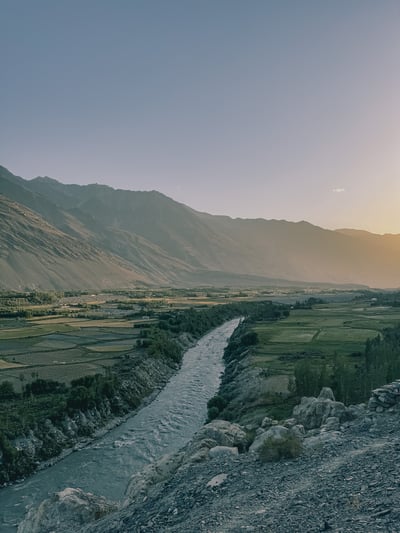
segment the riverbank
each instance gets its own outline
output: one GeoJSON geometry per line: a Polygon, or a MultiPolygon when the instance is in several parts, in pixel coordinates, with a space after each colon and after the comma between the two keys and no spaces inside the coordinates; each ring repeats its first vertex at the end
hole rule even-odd
{"type": "Polygon", "coordinates": [[[244,531],[284,533],[295,531],[301,533],[318,533],[322,531],[334,531],[343,533],[383,531],[397,533],[400,516],[397,465],[400,459],[400,412],[371,416],[365,413],[352,422],[345,423],[340,430],[318,446],[310,448],[298,458],[263,464],[255,454],[228,455],[216,455],[201,463],[194,463],[177,471],[171,478],[148,493],[145,500],[141,499],[122,510],[79,530],[86,533],[122,533],[127,531],[153,533],[165,532],[178,533],[206,532],[219,533],[240,533],[244,531]]]}
{"type": "Polygon", "coordinates": [[[184,350],[209,330],[236,316],[246,314],[270,316],[275,319],[281,315],[282,307],[267,301],[228,304],[201,309],[176,310],[163,313],[151,328],[143,328],[137,340],[136,348],[120,357],[114,366],[105,368],[105,374],[86,375],[72,381],[69,386],[57,381],[38,379],[26,385],[22,394],[12,394],[10,398],[3,398],[1,404],[4,421],[3,430],[0,434],[0,483],[5,484],[31,475],[40,465],[53,463],[59,455],[65,456],[71,448],[93,436],[95,432],[117,417],[125,416],[135,410],[147,396],[167,381],[179,367],[184,350]]]}
{"type": "MultiPolygon", "coordinates": [[[[71,454],[87,447],[106,435],[111,431],[127,421],[132,417],[133,417],[142,409],[154,401],[168,380],[166,379],[164,383],[143,400],[140,406],[123,416],[113,418],[103,426],[96,430],[91,437],[83,437],[77,441],[77,443],[72,447],[64,449],[58,456],[54,457],[49,460],[43,461],[37,466],[36,471],[39,472],[51,467],[71,454]]],[[[24,479],[13,482],[17,484],[24,480],[24,479]]],[[[5,486],[13,485],[13,483],[3,485],[5,486]]]]}
{"type": "Polygon", "coordinates": [[[266,461],[255,441],[245,453],[250,441],[243,427],[219,419],[203,427],[182,450],[157,461],[132,477],[127,489],[125,506],[117,510],[103,498],[86,494],[78,489],[68,489],[56,494],[31,513],[17,533],[126,533],[158,533],[162,531],[174,533],[239,533],[243,531],[285,533],[292,530],[301,533],[317,533],[330,530],[343,533],[384,531],[396,533],[400,519],[397,463],[400,459],[400,410],[398,404],[383,413],[370,412],[365,405],[346,407],[335,401],[330,389],[324,389],[319,397],[305,399],[294,411],[293,418],[280,422],[266,418],[257,432],[257,439],[267,441],[272,434],[281,435],[296,430],[302,442],[302,454],[279,461],[266,461]],[[95,518],[95,509],[107,515],[95,518]]]}
{"type": "Polygon", "coordinates": [[[2,472],[3,478],[9,473],[10,479],[2,485],[7,486],[13,481],[17,482],[36,471],[40,471],[53,465],[73,452],[86,446],[105,433],[120,424],[154,399],[168,380],[180,366],[172,363],[167,357],[151,358],[144,358],[136,356],[124,360],[123,375],[121,372],[120,387],[111,398],[106,397],[97,402],[95,407],[84,410],[76,410],[72,415],[65,412],[63,418],[46,419],[30,428],[25,433],[10,441],[10,449],[15,450],[11,461],[7,464],[2,461],[2,472]],[[19,474],[18,479],[12,479],[12,474],[16,470],[19,474]]]}
{"type": "Polygon", "coordinates": [[[225,355],[226,370],[223,385],[211,407],[220,405],[219,415],[237,416],[245,422],[241,425],[216,419],[202,428],[189,443],[177,452],[160,459],[133,475],[127,487],[125,506],[97,521],[93,505],[103,501],[92,502],[83,491],[59,492],[41,507],[42,516],[47,516],[49,529],[32,529],[38,514],[35,510],[19,533],[46,532],[126,533],[125,531],[153,533],[164,531],[174,533],[189,533],[196,531],[211,533],[238,533],[244,530],[313,533],[329,530],[340,532],[382,531],[397,532],[400,519],[397,464],[400,458],[400,413],[397,382],[377,389],[368,405],[347,406],[335,400],[331,389],[325,387],[318,398],[305,398],[283,417],[272,417],[261,394],[266,387],[251,374],[252,369],[248,359],[255,337],[245,337],[249,332],[241,328],[232,337],[225,355]],[[92,524],[77,526],[72,510],[92,514],[92,524]],[[218,403],[218,395],[226,402],[218,403]],[[62,524],[58,531],[54,523],[62,524]]]}
{"type": "Polygon", "coordinates": [[[137,472],[166,453],[174,453],[186,444],[206,420],[207,401],[217,391],[221,372],[223,368],[222,355],[227,340],[238,323],[238,319],[228,322],[204,336],[191,348],[186,351],[180,370],[173,375],[166,385],[150,403],[124,422],[84,448],[70,455],[53,466],[35,474],[23,483],[5,488],[0,491],[0,530],[9,533],[17,531],[15,526],[23,519],[25,509],[36,506],[51,493],[62,491],[67,487],[80,487],[86,492],[105,495],[115,501],[123,499],[126,486],[132,473],[137,472]]]}

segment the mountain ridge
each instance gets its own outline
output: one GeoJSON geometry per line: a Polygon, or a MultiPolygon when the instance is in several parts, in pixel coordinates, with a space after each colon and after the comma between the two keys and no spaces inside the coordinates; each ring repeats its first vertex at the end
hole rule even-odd
{"type": "MultiPolygon", "coordinates": [[[[110,268],[114,263],[134,272],[132,276],[123,275],[117,286],[134,283],[135,277],[145,283],[169,285],[201,284],[205,279],[219,279],[218,284],[224,284],[224,274],[229,284],[243,284],[246,277],[254,283],[267,284],[277,280],[285,280],[289,283],[304,283],[353,284],[392,288],[400,286],[399,266],[400,262],[400,235],[392,234],[379,235],[361,230],[344,229],[332,230],[321,228],[306,221],[292,222],[284,220],[245,219],[199,212],[157,191],[127,191],[97,184],[83,185],[63,184],[49,177],[40,177],[29,180],[16,176],[0,165],[0,194],[40,215],[49,225],[60,231],[59,239],[73,238],[92,247],[95,251],[106,254],[110,268]]],[[[36,253],[40,256],[41,252],[39,244],[36,253]]]]}

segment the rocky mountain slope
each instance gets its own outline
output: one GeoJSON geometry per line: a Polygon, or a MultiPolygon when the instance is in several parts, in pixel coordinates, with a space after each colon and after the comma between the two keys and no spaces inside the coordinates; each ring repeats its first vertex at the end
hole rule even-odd
{"type": "Polygon", "coordinates": [[[75,532],[98,533],[149,532],[191,533],[197,531],[211,533],[238,533],[243,531],[316,533],[322,531],[349,532],[397,532],[400,518],[399,504],[400,500],[398,466],[400,455],[400,412],[397,406],[380,413],[367,410],[365,405],[347,408],[332,399],[330,390],[325,390],[318,399],[307,399],[290,420],[279,426],[276,421],[265,419],[257,432],[257,440],[297,429],[303,443],[304,451],[298,458],[263,463],[253,444],[249,452],[238,454],[238,447],[245,445],[246,434],[239,426],[222,421],[215,421],[204,427],[190,444],[177,456],[166,458],[133,477],[127,492],[128,499],[124,507],[115,513],[111,503],[73,488],[55,495],[31,512],[19,529],[19,533],[75,532]],[[304,431],[302,423],[307,421],[316,427],[304,431]],[[89,520],[96,520],[85,526],[89,520]]]}
{"type": "MultiPolygon", "coordinates": [[[[197,284],[226,284],[237,285],[291,282],[311,282],[349,284],[361,284],[380,287],[396,287],[400,285],[398,266],[400,262],[400,235],[378,235],[352,230],[329,231],[305,222],[296,223],[284,221],[258,219],[251,220],[209,215],[198,212],[155,191],[124,191],[101,185],[65,185],[49,178],[38,178],[28,181],[14,175],[0,166],[0,194],[40,215],[47,223],[60,231],[59,239],[66,235],[105,253],[134,271],[133,280],[140,274],[143,281],[158,284],[186,285],[197,284]]],[[[50,288],[55,285],[53,280],[43,275],[40,286],[50,288]]],[[[25,285],[38,282],[25,271],[20,277],[25,279],[25,285]]],[[[125,274],[116,286],[126,286],[129,280],[125,274]]],[[[37,244],[36,255],[41,256],[41,247],[37,244]]],[[[68,277],[64,281],[66,289],[70,284],[68,277]]],[[[9,288],[15,287],[10,280],[9,288]]]]}
{"type": "Polygon", "coordinates": [[[86,242],[67,235],[48,223],[35,212],[0,195],[0,289],[23,289],[27,287],[46,287],[61,289],[67,287],[79,289],[83,287],[90,288],[113,287],[117,285],[143,284],[149,281],[144,274],[135,271],[131,265],[98,249],[86,242]]]}

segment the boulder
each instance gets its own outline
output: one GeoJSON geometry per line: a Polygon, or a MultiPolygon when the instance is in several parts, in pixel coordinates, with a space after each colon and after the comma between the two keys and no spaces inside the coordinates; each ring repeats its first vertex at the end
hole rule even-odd
{"type": "Polygon", "coordinates": [[[147,465],[139,472],[132,475],[128,483],[125,494],[130,500],[133,500],[139,496],[144,496],[147,494],[151,487],[168,479],[173,475],[182,464],[184,457],[184,452],[177,452],[179,453],[164,455],[159,459],[147,465]]]}
{"type": "Polygon", "coordinates": [[[318,397],[318,399],[323,400],[330,400],[335,401],[335,398],[332,389],[328,387],[323,387],[318,397]]]}
{"type": "Polygon", "coordinates": [[[295,427],[293,426],[297,425],[297,420],[294,418],[289,418],[291,419],[286,419],[283,423],[284,426],[288,428],[295,427]]]}
{"type": "Polygon", "coordinates": [[[349,419],[352,420],[363,418],[366,414],[366,406],[364,403],[360,404],[347,406],[347,414],[349,419]]]}
{"type": "Polygon", "coordinates": [[[340,423],[348,419],[347,411],[345,405],[341,402],[335,401],[331,389],[325,387],[318,398],[312,397],[303,397],[300,404],[294,407],[293,412],[293,416],[299,424],[302,424],[306,430],[322,427],[321,425],[325,424],[329,417],[334,417],[338,418],[340,423]]]}
{"type": "Polygon", "coordinates": [[[280,425],[275,425],[255,439],[249,450],[252,453],[256,453],[263,462],[270,461],[276,461],[282,459],[288,459],[298,457],[302,451],[302,442],[304,438],[304,428],[301,426],[294,426],[290,428],[280,425]]]}
{"type": "Polygon", "coordinates": [[[205,425],[197,432],[192,441],[192,445],[200,441],[207,439],[213,440],[217,446],[221,446],[238,447],[239,450],[244,450],[249,442],[246,434],[242,427],[237,424],[222,420],[213,420],[213,421],[205,425]]]}
{"type": "Polygon", "coordinates": [[[248,438],[246,433],[239,425],[223,420],[215,420],[204,426],[195,434],[193,438],[183,450],[184,456],[182,463],[182,467],[190,466],[192,463],[201,461],[206,459],[209,454],[209,450],[215,447],[221,447],[236,448],[240,451],[246,450],[248,443],[248,438]]]}
{"type": "Polygon", "coordinates": [[[321,432],[324,431],[339,431],[340,427],[340,421],[338,417],[328,417],[325,422],[321,427],[321,432]]]}
{"type": "Polygon", "coordinates": [[[237,456],[239,452],[237,447],[219,446],[215,446],[209,450],[209,456],[210,458],[223,456],[226,457],[230,457],[237,456]]]}
{"type": "Polygon", "coordinates": [[[96,496],[90,493],[85,493],[81,489],[67,488],[62,491],[56,493],[48,499],[43,501],[37,508],[33,508],[29,511],[27,516],[18,527],[18,533],[61,533],[79,531],[86,524],[102,517],[118,508],[117,504],[108,501],[103,497],[96,496]]]}
{"type": "Polygon", "coordinates": [[[328,444],[333,444],[341,441],[343,436],[341,432],[335,431],[328,432],[322,432],[317,435],[307,437],[303,441],[303,446],[305,450],[312,450],[317,448],[321,448],[328,444]]]}
{"type": "Polygon", "coordinates": [[[271,418],[267,416],[262,420],[261,427],[261,428],[266,429],[270,428],[273,424],[274,426],[274,420],[271,418]]]}
{"type": "Polygon", "coordinates": [[[285,440],[290,435],[290,430],[282,425],[277,425],[272,427],[258,436],[256,438],[253,442],[249,449],[249,452],[254,453],[259,453],[264,444],[268,440],[272,440],[273,442],[277,442],[285,440]]]}
{"type": "Polygon", "coordinates": [[[304,439],[304,438],[306,434],[304,426],[300,424],[298,424],[290,428],[292,433],[297,437],[300,439],[304,439]]]}

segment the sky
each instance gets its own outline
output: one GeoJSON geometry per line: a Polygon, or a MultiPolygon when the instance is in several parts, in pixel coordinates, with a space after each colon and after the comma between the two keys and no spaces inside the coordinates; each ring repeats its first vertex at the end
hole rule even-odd
{"type": "Polygon", "coordinates": [[[246,218],[305,220],[326,228],[354,227],[380,233],[400,233],[400,0],[0,0],[0,164],[21,177],[50,176],[64,183],[104,183],[120,189],[157,190],[200,211],[246,218]]]}

